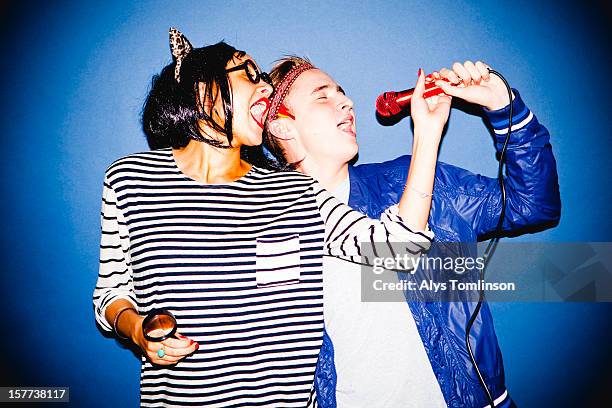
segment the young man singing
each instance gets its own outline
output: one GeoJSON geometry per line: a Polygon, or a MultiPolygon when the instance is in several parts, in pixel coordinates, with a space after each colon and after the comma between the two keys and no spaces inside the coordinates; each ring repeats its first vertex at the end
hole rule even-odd
{"type": "MultiPolygon", "coordinates": [[[[477,302],[431,302],[361,303],[359,266],[326,258],[324,268],[324,311],[326,331],[315,378],[316,401],[320,407],[488,407],[488,398],[479,383],[465,345],[466,326],[477,302]]],[[[331,77],[303,58],[289,57],[278,61],[271,74],[276,89],[272,99],[272,106],[282,106],[280,114],[273,110],[267,117],[265,144],[281,166],[294,168],[315,178],[339,199],[371,217],[379,217],[382,210],[398,201],[404,187],[411,156],[406,155],[387,162],[352,166],[348,164],[358,151],[353,103],[331,77]]],[[[527,108],[515,89],[512,102],[502,81],[489,73],[487,64],[467,62],[435,73],[449,80],[452,86],[443,81],[436,82],[446,94],[483,107],[485,116],[494,131],[497,151],[501,150],[508,128],[508,111],[511,102],[513,109],[511,136],[506,154],[506,171],[505,180],[507,203],[502,227],[504,234],[549,227],[560,219],[560,203],[556,167],[547,130],[527,108]]],[[[495,232],[502,206],[501,192],[497,179],[475,174],[451,165],[439,163],[436,170],[429,224],[436,241],[469,243],[495,232]]],[[[505,386],[502,358],[494,330],[490,309],[485,302],[475,321],[470,338],[477,363],[497,408],[514,406],[505,386]]]]}

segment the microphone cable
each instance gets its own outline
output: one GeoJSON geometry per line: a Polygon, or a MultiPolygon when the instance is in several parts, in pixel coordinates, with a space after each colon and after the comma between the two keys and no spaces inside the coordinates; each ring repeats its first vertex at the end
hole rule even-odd
{"type": "MultiPolygon", "coordinates": [[[[503,82],[508,92],[509,100],[509,118],[508,131],[500,154],[497,177],[501,192],[502,206],[500,215],[496,229],[496,236],[491,239],[488,244],[483,255],[484,264],[480,274],[480,281],[484,284],[485,273],[486,269],[499,241],[499,236],[502,232],[506,206],[506,193],[503,175],[503,170],[505,163],[505,156],[511,133],[512,128],[513,108],[512,91],[506,79],[498,72],[489,68],[489,73],[498,76],[503,82]]],[[[495,408],[495,402],[493,397],[485,382],[484,378],[478,366],[472,350],[469,337],[471,329],[481,309],[484,299],[484,285],[481,285],[479,292],[479,299],[476,307],[471,316],[466,329],[465,343],[470,359],[477,374],[478,380],[484,391],[489,402],[491,408],[495,408]]]]}

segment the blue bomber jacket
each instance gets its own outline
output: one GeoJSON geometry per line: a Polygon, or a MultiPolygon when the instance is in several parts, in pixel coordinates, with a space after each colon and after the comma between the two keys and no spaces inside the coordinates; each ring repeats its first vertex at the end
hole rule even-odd
{"type": "MultiPolygon", "coordinates": [[[[507,197],[506,211],[503,222],[503,234],[511,236],[556,225],[560,218],[561,207],[556,164],[549,141],[549,134],[525,105],[517,91],[513,89],[515,96],[513,103],[513,123],[510,141],[506,153],[505,185],[507,197]]],[[[448,407],[486,407],[488,403],[465,347],[465,335],[467,323],[475,307],[476,302],[420,302],[407,300],[434,373],[448,407]]],[[[436,170],[429,226],[435,234],[435,241],[472,243],[489,236],[496,231],[502,205],[501,192],[497,178],[485,177],[451,165],[439,163],[436,170]]],[[[412,156],[403,156],[391,161],[349,167],[350,181],[349,206],[373,218],[378,218],[386,208],[398,202],[403,191],[412,156]]],[[[477,363],[494,398],[497,407],[508,407],[512,403],[505,386],[503,363],[489,307],[485,302],[471,331],[471,342],[477,363]]],[[[318,406],[328,408],[336,407],[336,375],[332,340],[325,332],[314,383],[318,406]]],[[[497,152],[501,151],[508,129],[508,107],[494,111],[483,110],[494,133],[497,152]]]]}

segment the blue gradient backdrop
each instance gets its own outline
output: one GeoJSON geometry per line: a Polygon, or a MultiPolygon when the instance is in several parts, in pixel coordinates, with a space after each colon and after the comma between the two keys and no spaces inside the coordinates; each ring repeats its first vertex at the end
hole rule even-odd
{"type": "MultiPolygon", "coordinates": [[[[500,3],[454,1],[324,2],[287,3],[264,1],[75,2],[20,2],[0,7],[2,23],[2,115],[3,175],[2,293],[0,297],[3,325],[0,359],[2,385],[70,386],[73,406],[138,406],[139,360],[128,350],[101,334],[95,326],[90,297],[97,277],[100,202],[104,169],[115,159],[129,153],[148,149],[139,126],[139,113],[151,76],[171,60],[167,42],[167,27],[177,26],[198,46],[223,39],[249,52],[265,68],[283,53],[305,54],[340,82],[357,106],[360,162],[382,161],[409,151],[411,137],[408,120],[384,129],[374,120],[373,100],[382,90],[407,88],[414,83],[419,66],[429,72],[458,61],[482,59],[504,74],[550,131],[558,163],[563,204],[562,222],[556,229],[517,239],[559,241],[612,241],[610,203],[610,87],[609,16],[601,6],[558,2],[517,1],[500,3]]],[[[520,406],[588,406],[604,400],[610,383],[611,304],[492,304],[498,335],[504,354],[509,390],[520,406]]],[[[454,110],[440,159],[491,176],[497,171],[491,139],[479,118],[454,110]]]]}

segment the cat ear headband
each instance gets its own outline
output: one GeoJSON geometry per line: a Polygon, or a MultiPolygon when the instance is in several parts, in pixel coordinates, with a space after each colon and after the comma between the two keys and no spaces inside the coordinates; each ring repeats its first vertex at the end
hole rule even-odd
{"type": "Polygon", "coordinates": [[[173,56],[176,61],[175,70],[175,78],[177,82],[180,82],[180,70],[183,59],[191,52],[193,48],[191,44],[187,38],[179,31],[175,28],[170,28],[169,33],[169,43],[171,51],[173,56]]]}

